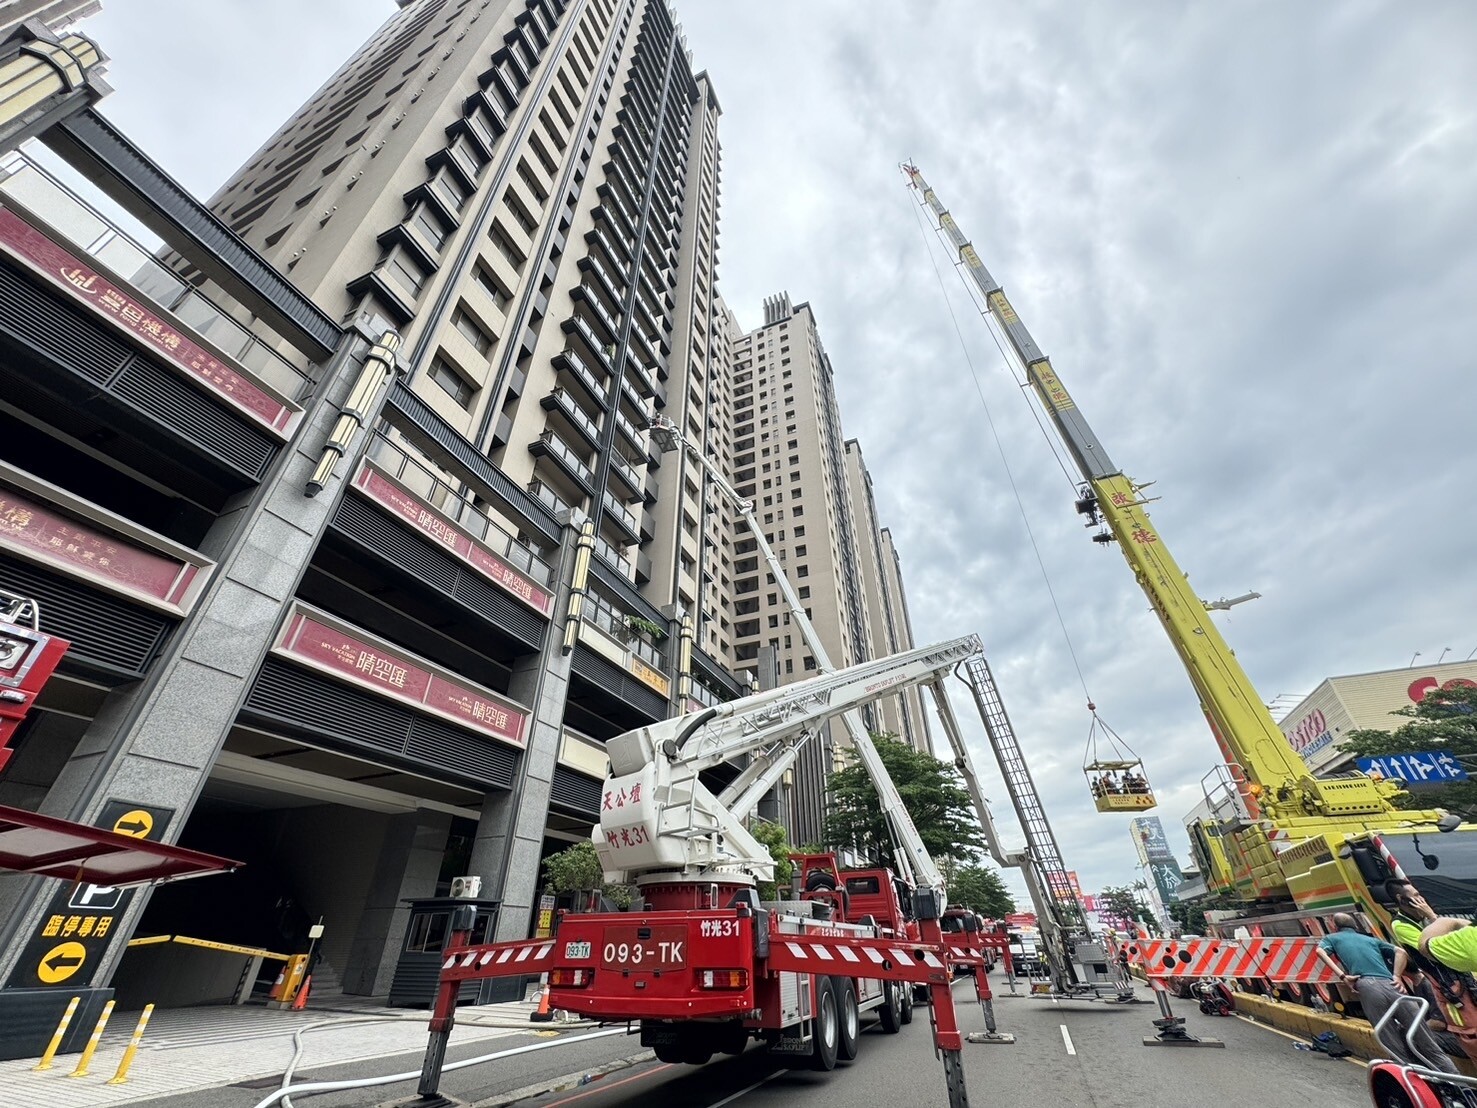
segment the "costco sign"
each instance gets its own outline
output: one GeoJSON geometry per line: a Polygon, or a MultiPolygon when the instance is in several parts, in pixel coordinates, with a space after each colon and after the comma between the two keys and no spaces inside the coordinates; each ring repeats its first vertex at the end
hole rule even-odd
{"type": "Polygon", "coordinates": [[[1285,729],[1284,734],[1292,748],[1305,759],[1333,742],[1333,736],[1323,712],[1316,709],[1303,717],[1290,729],[1285,729]]]}

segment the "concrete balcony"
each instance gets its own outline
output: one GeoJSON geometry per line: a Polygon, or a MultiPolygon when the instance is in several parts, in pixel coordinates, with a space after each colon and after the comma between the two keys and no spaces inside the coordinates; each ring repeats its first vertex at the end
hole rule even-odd
{"type": "Polygon", "coordinates": [[[528,445],[529,452],[537,457],[547,457],[579,487],[588,495],[594,495],[593,473],[587,463],[552,429],[547,429],[535,440],[528,445]]]}

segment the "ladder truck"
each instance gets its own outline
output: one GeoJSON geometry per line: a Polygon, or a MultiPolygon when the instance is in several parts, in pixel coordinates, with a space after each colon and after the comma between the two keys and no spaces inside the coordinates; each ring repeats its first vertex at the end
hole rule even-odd
{"type": "Polygon", "coordinates": [[[704,1064],[716,1053],[740,1054],[754,1038],[778,1052],[804,1055],[820,1071],[857,1056],[861,1013],[877,1011],[884,1032],[895,1033],[908,1018],[910,988],[926,989],[936,1050],[943,1063],[949,1108],[966,1108],[968,1101],[951,986],[953,965],[972,965],[987,1032],[970,1035],[975,1042],[1014,1042],[997,1032],[980,953],[947,943],[942,932],[945,885],[860,717],[862,707],[917,686],[928,686],[956,750],[968,756],[942,681],[983,649],[972,635],[835,670],[751,509],[707,458],[668,421],[656,419],[653,436],[662,449],[685,449],[741,510],[819,668],[816,677],[643,727],[608,740],[609,770],[592,839],[608,880],[635,884],[640,899],[629,911],[563,915],[555,938],[468,945],[475,913],[465,908],[454,917],[443,963],[419,1092],[434,1096],[462,981],[547,973],[549,1006],[599,1021],[639,1023],[642,1041],[666,1062],[704,1064]],[[834,720],[842,721],[874,786],[895,841],[911,902],[903,916],[879,921],[864,897],[853,912],[844,886],[806,888],[797,899],[760,902],[756,885],[774,878],[774,861],[743,822],[793,765],[803,746],[834,720]],[[706,770],[747,757],[747,764],[717,796],[699,778],[706,770]]]}
{"type": "MultiPolygon", "coordinates": [[[[1117,543],[1185,667],[1223,760],[1205,789],[1212,816],[1189,826],[1192,850],[1210,888],[1241,900],[1249,914],[1235,923],[1253,935],[1318,935],[1325,927],[1320,917],[1339,909],[1359,912],[1388,932],[1393,906],[1386,887],[1391,880],[1413,883],[1438,913],[1471,915],[1477,908],[1466,891],[1477,877],[1477,828],[1442,810],[1398,810],[1393,802],[1403,794],[1395,783],[1355,773],[1316,779],[1289,743],[1208,613],[1223,604],[1198,598],[1147,513],[1146,483],[1132,481],[1114,464],[1065,385],[959,227],[914,165],[904,164],[903,172],[958,255],[960,268],[983,300],[983,312],[1039,402],[1082,478],[1076,506],[1099,544],[1117,543]]],[[[1447,1006],[1458,1034],[1477,1043],[1477,1025],[1471,1006],[1447,1006]]]]}

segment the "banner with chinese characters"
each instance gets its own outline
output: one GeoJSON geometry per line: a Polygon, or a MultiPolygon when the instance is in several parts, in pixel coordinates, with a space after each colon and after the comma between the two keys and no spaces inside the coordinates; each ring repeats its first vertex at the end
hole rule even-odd
{"type": "Polygon", "coordinates": [[[250,417],[280,433],[288,432],[301,410],[285,402],[234,369],[183,333],[176,324],[155,314],[152,305],[126,288],[117,286],[12,211],[0,207],[0,243],[73,298],[86,303],[194,379],[200,381],[250,417]]]}
{"type": "Polygon", "coordinates": [[[384,696],[399,700],[520,747],[525,741],[529,713],[522,707],[487,690],[442,675],[409,659],[406,655],[362,632],[350,633],[300,610],[290,616],[275,650],[384,696]]]}
{"type": "Polygon", "coordinates": [[[670,680],[662,673],[639,658],[633,651],[630,655],[627,665],[628,671],[635,677],[665,697],[670,693],[670,680]]]}
{"type": "Polygon", "coordinates": [[[184,612],[203,567],[128,544],[123,540],[82,525],[5,486],[0,486],[0,547],[6,546],[108,585],[152,597],[184,612]]]}
{"type": "MultiPolygon", "coordinates": [[[[89,988],[112,942],[133,895],[133,890],[83,883],[64,883],[54,890],[47,909],[32,934],[16,939],[26,945],[7,983],[7,988],[89,988]]],[[[107,801],[93,825],[139,839],[160,840],[173,817],[174,809],[114,798],[107,801]]]]}
{"type": "Polygon", "coordinates": [[[548,617],[554,607],[554,595],[473,538],[465,531],[425,504],[414,494],[390,477],[371,461],[365,460],[354,480],[354,485],[378,504],[409,524],[523,602],[548,617]]]}

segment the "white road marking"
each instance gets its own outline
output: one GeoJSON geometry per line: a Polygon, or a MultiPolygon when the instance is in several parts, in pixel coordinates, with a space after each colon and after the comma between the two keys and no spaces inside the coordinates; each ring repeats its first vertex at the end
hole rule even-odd
{"type": "Polygon", "coordinates": [[[1075,1057],[1076,1053],[1075,1048],[1066,1025],[1059,1025],[1067,1054],[1075,1057]]]}
{"type": "Polygon", "coordinates": [[[759,1081],[712,1104],[707,1108],[721,1108],[744,1096],[770,1081],[789,1072],[787,1069],[781,1069],[768,1075],[759,1081]]]}

